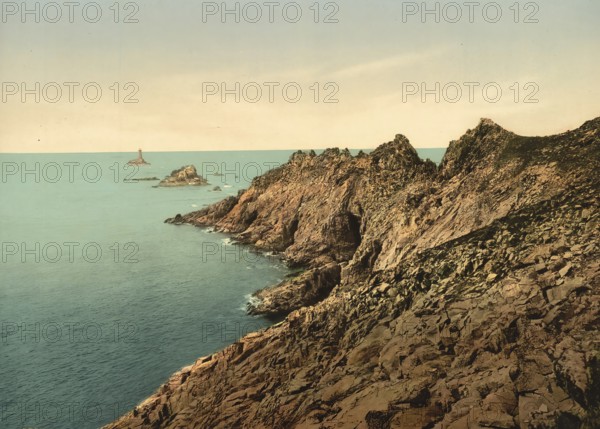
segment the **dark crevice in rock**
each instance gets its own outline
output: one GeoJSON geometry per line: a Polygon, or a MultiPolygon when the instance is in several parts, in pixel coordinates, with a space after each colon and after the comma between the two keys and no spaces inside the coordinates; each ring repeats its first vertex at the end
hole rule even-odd
{"type": "Polygon", "coordinates": [[[359,247],[361,243],[362,239],[361,234],[361,219],[353,214],[348,212],[348,222],[350,237],[351,242],[354,244],[355,249],[359,247]]]}

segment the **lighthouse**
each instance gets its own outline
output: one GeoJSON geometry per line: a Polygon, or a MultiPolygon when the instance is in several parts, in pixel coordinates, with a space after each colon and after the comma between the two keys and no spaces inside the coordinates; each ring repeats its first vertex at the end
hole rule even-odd
{"type": "Polygon", "coordinates": [[[138,158],[134,160],[129,161],[128,164],[131,165],[150,165],[149,163],[145,161],[142,155],[142,150],[140,147],[138,150],[138,158]]]}

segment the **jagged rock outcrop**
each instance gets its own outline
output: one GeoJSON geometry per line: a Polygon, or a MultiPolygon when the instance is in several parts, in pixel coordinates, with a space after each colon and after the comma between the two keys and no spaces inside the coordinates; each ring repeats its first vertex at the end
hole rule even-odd
{"type": "Polygon", "coordinates": [[[339,264],[333,262],[321,267],[312,269],[295,276],[290,280],[283,282],[277,286],[260,290],[254,294],[257,303],[249,305],[249,313],[255,315],[268,315],[272,317],[278,317],[287,315],[292,311],[307,305],[315,304],[328,296],[334,286],[340,283],[341,268],[339,264]]]}
{"type": "Polygon", "coordinates": [[[600,201],[600,117],[571,132],[545,138],[517,136],[486,119],[451,145],[440,167],[421,161],[402,135],[368,155],[352,157],[345,151],[329,150],[320,156],[298,153],[286,165],[254,180],[249,190],[203,210],[168,221],[214,226],[260,248],[279,251],[293,264],[306,267],[302,273],[262,295],[266,313],[291,312],[282,323],[253,334],[175,374],[157,393],[108,428],[437,428],[600,428],[600,201]]]}
{"type": "MultiPolygon", "coordinates": [[[[248,190],[212,206],[178,218],[167,219],[168,223],[190,223],[198,226],[215,225],[218,230],[235,234],[238,241],[251,244],[262,250],[281,252],[285,260],[292,266],[307,267],[302,279],[287,279],[282,284],[255,295],[273,297],[281,290],[282,298],[274,301],[283,303],[285,295],[288,299],[296,284],[318,293],[322,300],[339,282],[339,276],[323,276],[319,274],[326,266],[346,264],[352,258],[362,241],[362,236],[368,229],[367,222],[381,210],[389,210],[390,196],[407,187],[414,188],[435,175],[436,167],[432,162],[422,161],[404,136],[398,135],[393,142],[384,144],[367,156],[352,157],[348,150],[328,149],[320,155],[298,152],[291,156],[289,163],[255,179],[248,190]],[[319,284],[313,284],[311,279],[319,279],[319,284]]],[[[296,294],[295,299],[280,308],[265,304],[251,309],[253,313],[274,316],[314,303],[314,293],[296,294]]]]}
{"type": "Polygon", "coordinates": [[[188,166],[184,166],[177,170],[172,171],[171,175],[167,177],[160,182],[158,186],[163,187],[188,186],[200,186],[209,185],[206,179],[198,175],[195,166],[190,165],[188,166]]]}

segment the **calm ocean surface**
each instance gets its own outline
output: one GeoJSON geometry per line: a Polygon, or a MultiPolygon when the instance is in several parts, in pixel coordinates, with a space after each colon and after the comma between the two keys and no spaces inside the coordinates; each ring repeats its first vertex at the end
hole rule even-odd
{"type": "MultiPolygon", "coordinates": [[[[96,429],[120,416],[156,390],[174,371],[224,347],[246,334],[270,325],[267,319],[247,316],[244,309],[250,293],[278,282],[289,272],[275,257],[253,253],[250,249],[233,244],[225,235],[198,228],[163,224],[165,218],[197,210],[248,187],[252,178],[286,162],[293,151],[144,153],[150,166],[128,168],[126,164],[136,154],[118,153],[88,154],[0,154],[0,236],[2,255],[0,270],[0,428],[96,429]],[[204,187],[153,188],[159,181],[127,181],[132,178],[163,177],[175,169],[193,163],[212,185],[204,187]]],[[[423,149],[419,155],[440,162],[444,149],[423,149]]]]}

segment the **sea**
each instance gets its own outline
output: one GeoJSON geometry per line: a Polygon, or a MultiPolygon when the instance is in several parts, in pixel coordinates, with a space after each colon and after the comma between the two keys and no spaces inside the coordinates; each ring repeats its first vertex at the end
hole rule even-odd
{"type": "MultiPolygon", "coordinates": [[[[247,334],[267,327],[274,321],[245,314],[252,292],[282,281],[290,271],[276,255],[258,252],[208,228],[164,224],[166,218],[200,209],[247,188],[253,178],[286,163],[293,151],[192,152],[160,152],[144,153],[148,166],[130,166],[126,162],[137,157],[137,153],[33,154],[0,154],[0,429],[96,429],[120,417],[151,394],[175,372],[199,358],[216,352],[247,334]],[[193,164],[211,185],[168,188],[157,187],[158,181],[180,167],[193,164]]],[[[445,149],[421,149],[420,156],[440,162],[445,149]]]]}

